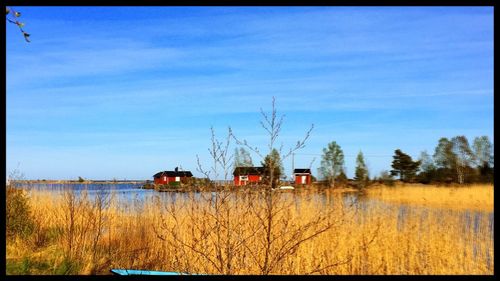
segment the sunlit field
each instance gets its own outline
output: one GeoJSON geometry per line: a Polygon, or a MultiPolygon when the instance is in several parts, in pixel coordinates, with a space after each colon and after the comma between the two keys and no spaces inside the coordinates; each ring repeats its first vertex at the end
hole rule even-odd
{"type": "Polygon", "coordinates": [[[88,197],[31,190],[28,194],[35,224],[34,230],[26,237],[7,242],[7,274],[109,274],[112,268],[159,270],[203,274],[408,274],[493,274],[494,263],[493,236],[493,186],[476,186],[452,188],[429,186],[377,187],[358,197],[329,191],[311,190],[275,192],[267,197],[265,192],[247,191],[238,192],[165,194],[145,202],[135,201],[120,202],[116,196],[88,197]]]}

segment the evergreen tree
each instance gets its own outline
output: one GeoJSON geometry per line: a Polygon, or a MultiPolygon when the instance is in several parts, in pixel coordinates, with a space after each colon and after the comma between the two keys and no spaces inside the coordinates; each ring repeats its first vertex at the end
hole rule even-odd
{"type": "Polygon", "coordinates": [[[396,149],[393,158],[392,166],[393,170],[391,170],[391,175],[395,176],[399,175],[401,181],[405,182],[409,182],[413,180],[420,164],[420,161],[413,161],[411,157],[403,152],[399,149],[396,149]]]}
{"type": "Polygon", "coordinates": [[[338,176],[336,177],[335,182],[337,185],[338,186],[346,186],[348,183],[348,179],[344,171],[342,170],[338,176]]]}
{"type": "Polygon", "coordinates": [[[279,180],[284,171],[279,152],[275,149],[273,149],[270,154],[267,155],[261,163],[264,168],[263,180],[266,184],[272,182],[272,188],[276,188],[279,182],[279,180]]]}
{"type": "Polygon", "coordinates": [[[355,177],[354,178],[357,187],[361,189],[362,188],[366,187],[367,184],[369,179],[368,176],[368,170],[366,166],[362,152],[360,151],[357,156],[356,161],[355,177]]]}

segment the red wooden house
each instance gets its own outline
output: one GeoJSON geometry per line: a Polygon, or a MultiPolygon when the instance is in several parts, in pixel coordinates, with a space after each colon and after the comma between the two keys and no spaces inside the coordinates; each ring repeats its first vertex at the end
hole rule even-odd
{"type": "Polygon", "coordinates": [[[189,171],[178,171],[178,170],[177,166],[174,171],[167,171],[159,172],[154,175],[153,176],[155,185],[156,184],[168,184],[174,182],[180,182],[185,183],[193,176],[191,172],[189,171]]]}
{"type": "Polygon", "coordinates": [[[234,185],[239,186],[251,184],[259,184],[262,179],[263,171],[264,173],[264,168],[262,167],[236,167],[233,173],[234,177],[234,185]]]}
{"type": "Polygon", "coordinates": [[[311,182],[311,170],[309,169],[294,169],[294,172],[295,184],[310,184],[311,182]]]}

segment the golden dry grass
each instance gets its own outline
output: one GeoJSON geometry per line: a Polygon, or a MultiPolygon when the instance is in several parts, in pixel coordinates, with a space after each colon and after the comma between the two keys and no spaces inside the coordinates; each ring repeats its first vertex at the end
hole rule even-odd
{"type": "MultiPolygon", "coordinates": [[[[268,250],[269,265],[264,269],[266,253],[265,203],[260,194],[231,193],[218,197],[218,202],[210,201],[210,195],[204,199],[194,198],[193,194],[177,198],[175,202],[149,201],[144,203],[111,201],[111,205],[103,212],[104,230],[97,247],[91,246],[95,233],[85,228],[92,212],[86,204],[79,206],[72,249],[71,261],[78,266],[70,273],[89,274],[108,274],[111,268],[141,269],[214,274],[464,274],[493,274],[493,243],[487,211],[494,210],[477,206],[489,201],[493,187],[473,186],[463,190],[449,190],[445,188],[410,187],[380,188],[368,192],[368,196],[398,203],[415,203],[414,207],[402,209],[398,204],[369,204],[364,207],[358,204],[352,205],[336,192],[326,192],[320,196],[314,191],[276,193],[273,203],[275,212],[269,237],[273,239],[268,250]],[[481,212],[469,214],[461,207],[457,209],[454,204],[466,205],[481,212]],[[317,233],[318,234],[295,247],[291,244],[317,233]],[[474,203],[466,202],[471,198],[474,203]]],[[[7,242],[7,260],[16,260],[24,257],[49,263],[52,267],[41,273],[52,274],[68,257],[67,234],[63,230],[69,224],[64,219],[65,206],[63,198],[47,191],[30,191],[30,197],[33,211],[41,234],[56,233],[43,244],[37,247],[22,241],[7,242]]]]}
{"type": "Polygon", "coordinates": [[[494,200],[494,189],[493,185],[482,185],[478,184],[466,186],[446,187],[441,187],[429,185],[413,184],[406,184],[404,185],[397,185],[393,187],[389,187],[381,186],[373,188],[369,188],[367,192],[369,196],[389,202],[400,204],[412,204],[435,208],[440,208],[460,210],[477,210],[493,212],[494,200]]]}

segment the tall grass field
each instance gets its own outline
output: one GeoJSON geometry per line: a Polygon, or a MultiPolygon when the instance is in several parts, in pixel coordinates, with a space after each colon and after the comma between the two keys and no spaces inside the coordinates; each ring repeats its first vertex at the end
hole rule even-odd
{"type": "Polygon", "coordinates": [[[493,185],[476,185],[465,187],[449,187],[406,185],[391,187],[383,186],[370,188],[358,196],[326,190],[309,189],[278,192],[244,190],[240,191],[169,193],[144,201],[136,200],[122,201],[113,193],[103,193],[96,196],[68,191],[61,193],[33,190],[23,191],[29,217],[18,223],[14,213],[7,218],[8,234],[6,252],[6,274],[110,274],[111,268],[171,271],[198,274],[246,274],[397,275],[472,275],[492,275],[494,266],[493,211],[493,185]]]}

